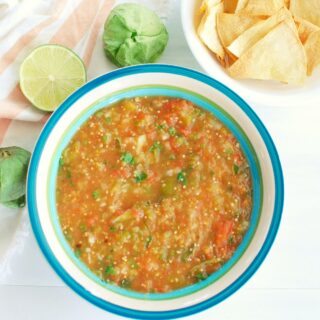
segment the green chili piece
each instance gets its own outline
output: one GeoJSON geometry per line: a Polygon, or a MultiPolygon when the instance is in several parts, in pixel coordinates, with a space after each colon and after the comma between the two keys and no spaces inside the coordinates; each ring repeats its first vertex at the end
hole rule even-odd
{"type": "Polygon", "coordinates": [[[103,143],[105,143],[105,144],[110,142],[111,140],[111,134],[108,133],[104,135],[103,134],[102,139],[103,143]]]}

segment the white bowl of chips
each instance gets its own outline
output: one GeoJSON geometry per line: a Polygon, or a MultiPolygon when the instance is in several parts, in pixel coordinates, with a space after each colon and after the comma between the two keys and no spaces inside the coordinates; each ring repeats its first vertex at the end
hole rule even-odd
{"type": "Polygon", "coordinates": [[[243,96],[252,103],[258,103],[266,105],[281,106],[315,105],[320,102],[319,88],[320,84],[320,61],[320,0],[307,1],[299,0],[268,0],[264,1],[248,0],[185,0],[181,5],[181,18],[186,39],[193,54],[205,71],[214,78],[222,82],[243,96]]]}

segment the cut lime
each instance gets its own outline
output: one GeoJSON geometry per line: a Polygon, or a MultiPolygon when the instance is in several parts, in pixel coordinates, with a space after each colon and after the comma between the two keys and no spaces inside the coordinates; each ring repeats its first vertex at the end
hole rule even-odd
{"type": "Polygon", "coordinates": [[[86,82],[86,72],[85,67],[82,61],[74,52],[69,49],[59,45],[43,45],[34,49],[24,60],[20,68],[20,86],[23,93],[28,100],[36,107],[42,110],[49,111],[55,110],[69,95],[86,82]]]}

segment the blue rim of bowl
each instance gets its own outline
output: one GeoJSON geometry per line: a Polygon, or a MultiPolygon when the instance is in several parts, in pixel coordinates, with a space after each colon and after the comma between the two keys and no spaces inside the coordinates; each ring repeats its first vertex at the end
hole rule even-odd
{"type": "Polygon", "coordinates": [[[282,212],[284,197],[284,188],[282,171],[280,161],[274,144],[268,132],[259,118],[244,100],[231,90],[221,83],[199,72],[181,67],[168,65],[152,64],[154,65],[141,65],[120,69],[101,76],[84,85],[66,99],[50,118],[41,133],[35,148],[30,163],[27,182],[27,201],[30,219],[32,228],[40,248],[48,261],[52,267],[65,283],[86,300],[107,311],[123,316],[141,319],[165,319],[183,317],[202,311],[219,303],[231,295],[250,279],[257,270],[265,258],[271,247],[277,233],[280,223],[282,212]],[[35,191],[35,179],[38,166],[38,161],[47,138],[55,123],[70,106],[87,92],[103,84],[112,80],[137,73],[168,73],[188,77],[204,83],[214,88],[222,93],[230,99],[240,108],[245,112],[255,126],[264,142],[269,154],[271,161],[274,175],[275,185],[275,196],[274,209],[271,224],[269,228],[267,236],[261,248],[255,258],[249,266],[232,284],[216,295],[206,300],[194,305],[184,308],[167,311],[142,311],[122,307],[104,300],[93,295],[73,279],[62,267],[51,251],[41,227],[37,209],[35,191]]]}
{"type": "Polygon", "coordinates": [[[214,102],[195,92],[177,87],[159,85],[155,85],[139,86],[129,87],[123,90],[117,91],[99,99],[85,108],[78,116],[74,118],[57,142],[57,146],[53,152],[49,166],[49,179],[47,189],[48,207],[51,220],[57,238],[65,253],[76,267],[89,279],[104,288],[124,296],[136,299],[147,300],[164,300],[175,299],[195,293],[214,283],[227,273],[241,258],[250,244],[253,238],[257,228],[263,203],[263,185],[260,164],[254,149],[248,137],[236,120],[219,106],[214,102]],[[208,111],[223,123],[232,133],[240,144],[242,150],[249,164],[252,179],[253,193],[253,206],[251,214],[249,227],[243,238],[241,243],[228,261],[216,271],[204,280],[188,286],[165,293],[142,293],[131,290],[124,289],[114,284],[105,282],[94,273],[76,256],[62,232],[56,207],[56,198],[55,194],[56,186],[56,178],[58,173],[59,161],[62,153],[81,126],[94,114],[103,108],[112,106],[117,102],[126,98],[141,97],[145,96],[161,96],[176,97],[188,100],[201,108],[208,111]]]}

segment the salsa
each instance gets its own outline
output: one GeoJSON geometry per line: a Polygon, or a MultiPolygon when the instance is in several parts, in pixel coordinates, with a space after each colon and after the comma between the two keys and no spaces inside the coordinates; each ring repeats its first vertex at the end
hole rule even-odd
{"type": "Polygon", "coordinates": [[[217,118],[187,100],[165,97],[138,97],[124,100],[98,111],[87,120],[76,133],[61,155],[57,177],[56,202],[60,222],[64,235],[77,257],[87,265],[89,269],[104,281],[132,290],[145,293],[158,292],[167,292],[202,281],[228,261],[241,242],[249,226],[252,204],[252,184],[249,165],[236,138],[217,118]]]}

